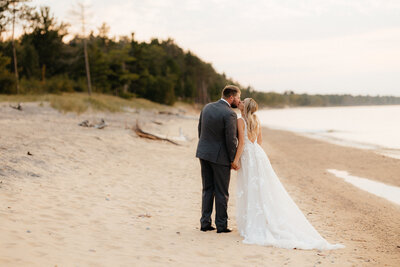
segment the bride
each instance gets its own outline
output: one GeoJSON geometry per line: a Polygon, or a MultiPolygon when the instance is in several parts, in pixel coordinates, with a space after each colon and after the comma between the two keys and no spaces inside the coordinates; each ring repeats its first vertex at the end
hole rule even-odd
{"type": "Polygon", "coordinates": [[[239,233],[244,239],[243,243],[263,245],[269,245],[277,247],[291,249],[295,248],[300,249],[331,249],[342,248],[345,246],[338,244],[330,244],[319,234],[309,222],[288,194],[275,173],[271,165],[267,156],[261,147],[262,139],[260,123],[255,113],[258,109],[257,103],[252,98],[247,98],[238,105],[242,115],[238,120],[238,136],[239,142],[236,155],[232,166],[239,166],[237,181],[237,225],[239,233]]]}

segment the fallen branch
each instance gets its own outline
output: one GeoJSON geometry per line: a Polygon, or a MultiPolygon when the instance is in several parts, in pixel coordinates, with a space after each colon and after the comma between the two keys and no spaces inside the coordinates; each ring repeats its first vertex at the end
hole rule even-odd
{"type": "Polygon", "coordinates": [[[101,122],[98,124],[94,125],[94,128],[101,129],[102,129],[107,126],[107,125],[104,120],[105,119],[101,119],[101,122]]]}
{"type": "Polygon", "coordinates": [[[10,107],[18,110],[22,111],[22,107],[20,103],[19,102],[17,106],[14,106],[10,105],[10,107]]]}
{"type": "Polygon", "coordinates": [[[179,114],[178,113],[174,113],[169,111],[159,111],[159,114],[165,115],[169,115],[178,116],[179,114]]]}
{"type": "Polygon", "coordinates": [[[157,140],[166,141],[172,143],[172,144],[180,146],[181,145],[167,138],[162,138],[150,133],[143,131],[140,127],[138,121],[136,121],[136,127],[133,128],[133,130],[139,137],[144,138],[145,138],[153,140],[157,140]]]}
{"type": "Polygon", "coordinates": [[[86,120],[83,121],[77,125],[84,127],[93,127],[93,125],[88,122],[90,121],[86,120]]]}
{"type": "Polygon", "coordinates": [[[103,120],[105,119],[101,119],[100,123],[94,125],[87,120],[85,120],[78,124],[79,126],[86,127],[93,127],[97,129],[102,129],[109,125],[103,120]]]}

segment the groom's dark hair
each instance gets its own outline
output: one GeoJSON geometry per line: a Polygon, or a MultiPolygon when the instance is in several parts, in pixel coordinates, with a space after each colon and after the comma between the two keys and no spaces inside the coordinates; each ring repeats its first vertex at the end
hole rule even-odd
{"type": "Polygon", "coordinates": [[[231,96],[236,96],[238,92],[239,93],[241,92],[239,88],[237,86],[233,85],[226,85],[223,90],[222,93],[222,97],[225,98],[229,98],[231,96]]]}

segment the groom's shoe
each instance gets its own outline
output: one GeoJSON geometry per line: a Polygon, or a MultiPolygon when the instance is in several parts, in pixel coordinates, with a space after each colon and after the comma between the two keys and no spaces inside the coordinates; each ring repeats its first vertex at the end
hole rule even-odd
{"type": "Polygon", "coordinates": [[[201,229],[200,230],[205,232],[206,231],[212,231],[216,229],[212,226],[210,225],[206,227],[201,227],[201,229]]]}
{"type": "Polygon", "coordinates": [[[232,232],[232,229],[226,228],[220,228],[222,229],[217,229],[217,233],[227,233],[232,232]]]}

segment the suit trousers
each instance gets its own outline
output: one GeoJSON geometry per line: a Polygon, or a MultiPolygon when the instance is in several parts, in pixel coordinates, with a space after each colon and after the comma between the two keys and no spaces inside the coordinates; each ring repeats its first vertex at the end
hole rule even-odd
{"type": "Polygon", "coordinates": [[[228,193],[230,178],[231,170],[230,166],[226,166],[218,164],[202,159],[200,159],[202,179],[202,215],[200,220],[201,224],[201,227],[205,227],[210,226],[212,221],[211,218],[213,207],[214,197],[215,199],[215,208],[216,212],[215,217],[215,222],[217,229],[223,229],[227,227],[228,214],[227,213],[227,206],[229,198],[229,191],[228,193]]]}

